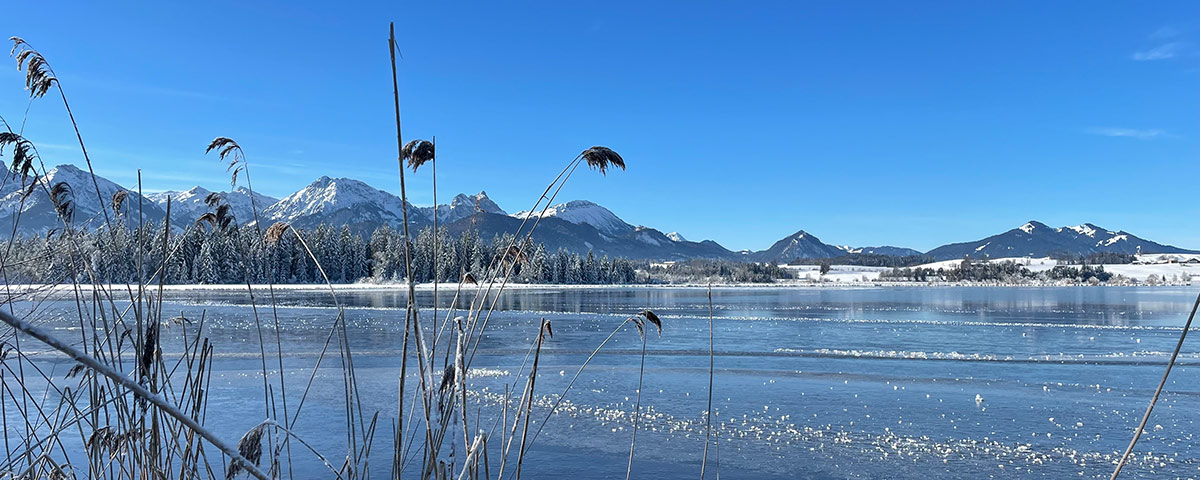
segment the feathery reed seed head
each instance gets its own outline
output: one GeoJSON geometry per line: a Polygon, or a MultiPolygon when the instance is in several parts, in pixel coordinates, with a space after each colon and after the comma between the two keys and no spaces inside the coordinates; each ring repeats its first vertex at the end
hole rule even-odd
{"type": "Polygon", "coordinates": [[[402,160],[406,160],[410,168],[415,172],[422,165],[435,158],[435,147],[433,143],[422,139],[414,139],[402,147],[402,160]]]}
{"type": "Polygon", "coordinates": [[[583,158],[591,168],[598,170],[602,175],[606,175],[606,171],[610,165],[625,170],[625,164],[623,159],[618,153],[607,147],[599,146],[594,146],[582,152],[579,156],[583,158]]]}
{"type": "Polygon", "coordinates": [[[214,207],[220,204],[222,200],[221,194],[217,192],[211,192],[204,198],[204,203],[209,207],[214,207]]]}
{"type": "Polygon", "coordinates": [[[117,190],[113,195],[110,203],[112,209],[115,214],[119,213],[123,204],[127,197],[129,191],[123,190],[117,190]]]}
{"type": "Polygon", "coordinates": [[[13,159],[10,169],[14,172],[20,173],[23,183],[31,174],[35,174],[34,170],[37,159],[36,150],[32,143],[19,134],[11,132],[0,132],[0,154],[3,154],[4,148],[9,145],[13,145],[13,159]]]}
{"type": "Polygon", "coordinates": [[[50,190],[50,197],[57,213],[66,223],[70,223],[73,217],[75,204],[73,192],[70,186],[67,182],[59,182],[54,184],[50,190]]]}
{"type": "Polygon", "coordinates": [[[10,38],[14,45],[9,54],[17,61],[18,70],[26,70],[26,88],[30,93],[30,97],[37,98],[45,95],[57,80],[44,57],[21,38],[15,36],[10,38]]]}
{"type": "MultiPolygon", "coordinates": [[[[249,430],[239,441],[237,446],[238,452],[243,457],[251,462],[257,467],[260,463],[262,452],[262,439],[266,424],[262,423],[249,430]]],[[[244,466],[235,460],[231,460],[229,468],[227,472],[227,480],[230,480],[243,470],[244,466]]]]}
{"type": "Polygon", "coordinates": [[[208,146],[205,151],[206,155],[214,150],[218,150],[218,158],[222,161],[228,161],[227,172],[231,173],[231,187],[236,188],[238,175],[245,167],[244,156],[240,145],[232,139],[227,137],[216,137],[208,146]]]}
{"type": "Polygon", "coordinates": [[[278,243],[286,232],[290,227],[289,223],[281,222],[276,222],[267,229],[264,234],[264,242],[270,245],[274,245],[278,243]]]}

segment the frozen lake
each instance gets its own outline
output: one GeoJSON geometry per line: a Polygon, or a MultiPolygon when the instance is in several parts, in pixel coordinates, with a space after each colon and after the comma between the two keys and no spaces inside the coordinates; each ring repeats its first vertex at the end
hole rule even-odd
{"type": "MultiPolygon", "coordinates": [[[[834,289],[722,288],[713,289],[717,355],[715,402],[720,471],[730,478],[1107,478],[1144,410],[1195,296],[1195,288],[890,287],[834,289]]],[[[470,412],[479,412],[487,427],[505,385],[523,387],[525,373],[516,378],[542,317],[552,321],[555,336],[544,344],[536,392],[552,397],[561,391],[585,357],[626,317],[646,307],[658,313],[665,325],[661,338],[650,335],[642,402],[651,414],[639,428],[634,478],[697,478],[700,472],[708,378],[708,305],[704,288],[640,288],[526,289],[505,292],[472,367],[470,412]]],[[[524,470],[532,479],[571,475],[575,480],[613,478],[625,473],[641,343],[631,326],[595,358],[569,396],[568,408],[551,420],[526,457],[524,470]]],[[[202,313],[216,352],[207,424],[233,441],[263,418],[261,365],[246,293],[234,291],[174,291],[163,310],[198,320],[202,313]]],[[[364,410],[380,412],[381,426],[372,451],[374,475],[388,475],[400,363],[404,294],[400,286],[391,291],[342,291],[364,410]]],[[[1189,342],[1123,478],[1200,477],[1200,440],[1194,438],[1200,418],[1200,358],[1196,342],[1189,342]]],[[[299,389],[308,378],[337,313],[327,291],[281,291],[279,309],[288,389],[299,389]]],[[[341,378],[336,356],[317,373],[316,387],[297,425],[298,432],[333,460],[346,453],[341,378]]],[[[41,304],[42,318],[64,338],[78,338],[73,299],[41,304]]],[[[296,467],[320,476],[323,467],[295,452],[296,467]]],[[[179,327],[164,329],[164,355],[178,346],[179,327]]],[[[47,357],[43,362],[62,380],[71,362],[47,357]]],[[[263,320],[270,323],[270,308],[259,307],[263,320]]],[[[431,293],[422,291],[421,304],[430,305],[431,293]]],[[[273,336],[267,353],[274,362],[273,336]]]]}

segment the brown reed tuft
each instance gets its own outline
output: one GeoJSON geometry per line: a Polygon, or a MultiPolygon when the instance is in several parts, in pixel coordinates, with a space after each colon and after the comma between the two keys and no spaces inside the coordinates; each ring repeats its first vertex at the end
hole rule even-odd
{"type": "Polygon", "coordinates": [[[217,225],[217,219],[215,214],[211,212],[206,212],[196,219],[195,224],[208,223],[211,229],[215,229],[217,225]]]}
{"type": "Polygon", "coordinates": [[[228,162],[227,172],[231,174],[231,185],[236,188],[238,174],[245,169],[244,157],[240,145],[232,139],[227,137],[216,137],[205,150],[206,154],[214,150],[219,150],[218,154],[219,160],[228,162]]]}
{"type": "Polygon", "coordinates": [[[10,54],[17,60],[18,70],[26,70],[26,89],[30,91],[30,96],[35,98],[44,96],[57,81],[45,58],[20,37],[13,36],[9,39],[14,42],[10,54]]]}
{"type": "MultiPolygon", "coordinates": [[[[243,435],[237,445],[238,453],[257,467],[260,463],[262,452],[262,438],[264,434],[266,423],[263,423],[256,426],[243,435]]],[[[231,479],[243,470],[243,464],[232,460],[226,475],[227,480],[231,479]]]]}
{"type": "Polygon", "coordinates": [[[70,369],[67,373],[64,378],[70,379],[84,372],[85,366],[78,363],[70,369]]]}
{"type": "Polygon", "coordinates": [[[217,192],[211,192],[204,198],[204,203],[209,207],[214,207],[220,204],[222,200],[221,194],[217,192]]]}
{"type": "Polygon", "coordinates": [[[662,329],[662,325],[661,321],[657,315],[653,312],[647,309],[642,311],[637,314],[642,317],[643,317],[651,323],[655,325],[657,329],[659,336],[661,336],[662,329]]]}
{"type": "Polygon", "coordinates": [[[71,187],[67,182],[58,182],[51,187],[50,192],[50,197],[57,213],[66,223],[70,223],[73,217],[75,204],[74,197],[71,187]]]}
{"type": "Polygon", "coordinates": [[[505,260],[511,263],[527,263],[527,256],[520,248],[511,244],[505,252],[505,260]]]}
{"type": "Polygon", "coordinates": [[[110,204],[114,214],[119,214],[122,206],[128,195],[128,191],[124,190],[117,190],[113,195],[110,204]]]}
{"type": "Polygon", "coordinates": [[[607,168],[611,165],[619,168],[625,171],[625,164],[623,158],[617,153],[608,147],[598,146],[593,146],[580,154],[590,167],[599,171],[602,175],[606,175],[607,168]]]}
{"type": "Polygon", "coordinates": [[[10,170],[20,173],[23,182],[31,175],[35,175],[35,163],[38,159],[36,149],[32,143],[19,134],[11,132],[0,132],[0,154],[3,154],[4,147],[11,145],[13,146],[13,159],[10,170]]]}
{"type": "Polygon", "coordinates": [[[264,234],[264,242],[270,245],[275,245],[280,241],[282,237],[291,226],[285,222],[276,222],[267,229],[264,234]]]}
{"type": "Polygon", "coordinates": [[[408,166],[415,172],[422,165],[434,159],[435,155],[435,147],[433,143],[429,141],[420,139],[413,139],[402,147],[402,159],[407,161],[408,166]]]}

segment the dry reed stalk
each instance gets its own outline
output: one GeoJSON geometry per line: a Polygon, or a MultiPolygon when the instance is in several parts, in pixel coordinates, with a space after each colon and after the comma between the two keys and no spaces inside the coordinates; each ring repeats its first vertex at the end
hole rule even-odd
{"type": "MultiPolygon", "coordinates": [[[[231,192],[236,190],[237,176],[239,171],[243,171],[256,232],[259,236],[264,236],[261,226],[256,196],[252,184],[249,165],[244,155],[244,151],[236,141],[227,137],[217,137],[207,146],[205,154],[218,149],[218,159],[228,162],[227,172],[231,172],[231,192]]],[[[280,374],[279,381],[284,418],[284,424],[290,424],[287,398],[286,381],[283,364],[280,325],[274,288],[274,272],[268,269],[269,275],[267,279],[268,292],[274,323],[276,346],[276,359],[280,374]]],[[[289,468],[289,477],[293,477],[291,469],[289,437],[285,441],[288,450],[289,468]]],[[[206,202],[211,206],[217,205],[218,201],[206,198],[206,202]]]]}
{"type": "Polygon", "coordinates": [[[552,337],[553,335],[550,322],[543,318],[537,339],[537,347],[534,356],[533,364],[531,368],[529,379],[529,395],[524,410],[524,420],[523,431],[518,452],[516,472],[516,479],[520,480],[522,471],[523,461],[526,450],[526,442],[528,435],[534,392],[535,383],[538,369],[541,348],[547,336],[552,337]]]}
{"type": "MultiPolygon", "coordinates": [[[[100,189],[85,145],[61,83],[44,57],[26,41],[19,37],[14,36],[9,39],[13,42],[13,47],[9,54],[17,60],[19,70],[24,68],[26,72],[26,84],[32,98],[39,98],[45,95],[52,86],[56,86],[78,140],[100,205],[105,205],[100,193],[100,189]]],[[[108,227],[112,227],[107,210],[101,209],[108,227]]]]}
{"type": "Polygon", "coordinates": [[[148,402],[200,435],[236,462],[251,475],[262,480],[270,480],[266,474],[260,471],[252,461],[241,454],[239,450],[230,446],[161,396],[152,393],[136,382],[132,381],[119,372],[54,337],[42,329],[26,321],[18,319],[0,310],[0,319],[19,331],[32,337],[86,366],[94,373],[106,377],[114,383],[128,390],[140,398],[148,402]]]}
{"type": "Polygon", "coordinates": [[[642,318],[658,327],[658,333],[661,337],[662,326],[661,322],[657,315],[649,310],[643,310],[633,317],[634,322],[638,328],[642,343],[638,381],[633,419],[633,423],[628,466],[627,467],[627,480],[629,479],[631,475],[638,425],[638,421],[640,417],[640,400],[642,392],[646,351],[647,337],[646,333],[644,332],[642,318]]]}
{"type": "Polygon", "coordinates": [[[707,297],[709,309],[709,338],[710,342],[709,355],[709,378],[707,407],[705,413],[705,443],[702,460],[700,476],[701,480],[705,478],[707,464],[708,452],[711,441],[711,426],[714,374],[715,361],[714,346],[713,312],[712,293],[712,285],[710,280],[707,287],[707,297]]]}
{"type": "Polygon", "coordinates": [[[1179,354],[1200,305],[1200,293],[1197,298],[1180,335],[1178,342],[1170,357],[1163,375],[1152,397],[1144,416],[1135,430],[1133,438],[1117,464],[1110,480],[1116,480],[1142,434],[1162,391],[1179,354]]]}
{"type": "MultiPolygon", "coordinates": [[[[410,254],[408,248],[409,237],[408,230],[407,208],[402,208],[406,277],[409,284],[409,288],[405,319],[405,331],[402,342],[402,348],[401,371],[399,380],[398,419],[400,423],[399,431],[404,431],[404,405],[408,350],[409,326],[414,323],[413,317],[415,289],[412,285],[412,275],[410,254]]],[[[402,207],[406,203],[403,199],[405,188],[403,156],[403,146],[398,86],[398,77],[396,63],[396,46],[394,21],[389,26],[389,33],[388,46],[391,63],[396,132],[398,152],[399,174],[402,196],[402,207]]],[[[396,457],[401,457],[403,451],[401,442],[397,442],[394,447],[396,457]]],[[[403,469],[403,464],[395,473],[395,478],[399,479],[403,469]]],[[[403,440],[402,434],[398,439],[403,440]]]]}

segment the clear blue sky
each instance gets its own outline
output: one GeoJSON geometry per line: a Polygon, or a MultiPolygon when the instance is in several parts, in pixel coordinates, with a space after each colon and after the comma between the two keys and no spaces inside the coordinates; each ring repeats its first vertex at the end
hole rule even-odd
{"type": "MultiPolygon", "coordinates": [[[[296,1],[112,2],[14,2],[6,7],[1,34],[22,36],[48,57],[72,102],[100,175],[131,186],[140,167],[146,189],[229,188],[223,166],[202,150],[215,135],[233,136],[245,147],[258,190],[281,197],[324,175],[353,177],[398,192],[386,34],[388,20],[398,21],[405,137],[438,137],[440,195],[485,190],[508,211],[526,209],[563,164],[589,145],[609,145],[627,158],[628,172],[578,174],[561,196],[601,202],[629,222],[716,240],[731,249],[760,249],[801,228],[830,243],[861,245],[894,244],[926,250],[943,242],[973,240],[1037,219],[1056,226],[1089,222],[1182,246],[1200,249],[1200,197],[1195,188],[1200,171],[1200,4],[1192,2],[1132,3],[1086,2],[538,2],[380,2],[365,4],[296,1]]],[[[82,163],[60,104],[48,98],[33,104],[26,132],[50,163],[82,163]]],[[[27,104],[21,77],[10,65],[0,70],[0,116],[19,120],[27,104]]],[[[410,184],[415,204],[430,203],[428,172],[410,184]]]]}

